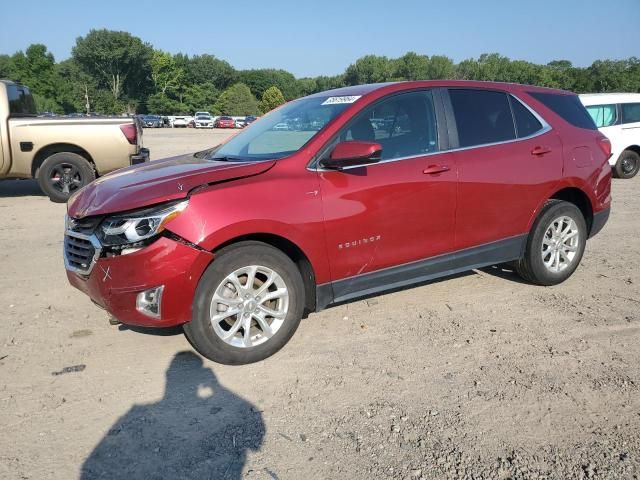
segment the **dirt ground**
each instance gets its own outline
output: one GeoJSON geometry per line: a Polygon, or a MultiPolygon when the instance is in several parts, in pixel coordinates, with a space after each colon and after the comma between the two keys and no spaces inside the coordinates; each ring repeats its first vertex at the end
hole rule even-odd
{"type": "MultiPolygon", "coordinates": [[[[0,183],[0,255],[3,274],[0,278],[0,470],[1,479],[272,479],[639,478],[640,467],[640,179],[614,181],[612,215],[603,232],[589,242],[581,267],[564,285],[546,288],[529,285],[505,269],[491,268],[322,311],[304,320],[290,344],[265,362],[240,367],[221,366],[195,356],[180,330],[156,331],[110,326],[104,313],[66,282],[62,259],[64,205],[50,203],[30,181],[0,183]]],[[[145,142],[156,158],[212,146],[227,133],[187,130],[145,131],[145,142]]]]}

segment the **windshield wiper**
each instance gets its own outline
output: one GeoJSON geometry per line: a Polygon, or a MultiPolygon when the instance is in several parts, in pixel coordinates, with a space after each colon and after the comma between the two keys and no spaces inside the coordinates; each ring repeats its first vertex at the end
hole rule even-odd
{"type": "Polygon", "coordinates": [[[247,160],[244,159],[239,157],[227,156],[221,156],[219,157],[212,157],[208,158],[209,160],[214,161],[239,161],[243,162],[247,160]]]}

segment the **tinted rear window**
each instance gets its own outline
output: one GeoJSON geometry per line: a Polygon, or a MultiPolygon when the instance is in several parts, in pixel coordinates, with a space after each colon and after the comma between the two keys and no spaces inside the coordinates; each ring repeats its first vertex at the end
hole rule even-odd
{"type": "Polygon", "coordinates": [[[631,103],[627,104],[621,104],[622,116],[622,123],[631,123],[640,122],[640,103],[631,103]]]}
{"type": "Polygon", "coordinates": [[[451,89],[449,92],[455,116],[460,147],[467,147],[511,140],[516,139],[514,124],[508,99],[506,93],[486,90],[460,89],[451,89]]]}
{"type": "Polygon", "coordinates": [[[29,90],[26,86],[11,84],[7,84],[7,90],[10,114],[14,116],[33,115],[37,114],[35,103],[29,90]]]}
{"type": "Polygon", "coordinates": [[[511,96],[511,103],[516,125],[518,138],[528,137],[534,134],[543,128],[543,127],[539,120],[519,101],[515,98],[511,96]]]}
{"type": "Polygon", "coordinates": [[[534,98],[542,103],[548,108],[572,125],[584,129],[596,130],[597,128],[593,120],[584,107],[576,95],[567,95],[551,93],[531,92],[527,92],[534,98]]]}

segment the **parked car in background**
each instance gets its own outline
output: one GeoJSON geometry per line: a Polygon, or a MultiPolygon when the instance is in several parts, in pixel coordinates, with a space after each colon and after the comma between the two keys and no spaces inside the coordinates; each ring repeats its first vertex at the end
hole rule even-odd
{"type": "Polygon", "coordinates": [[[214,124],[213,117],[207,112],[196,112],[194,118],[194,124],[195,128],[214,128],[214,124]]]}
{"type": "Polygon", "coordinates": [[[148,128],[162,128],[164,125],[162,119],[159,115],[142,115],[139,117],[143,127],[148,128]]]}
{"type": "Polygon", "coordinates": [[[235,128],[244,128],[246,125],[245,119],[244,118],[234,119],[235,123],[235,128]]]}
{"type": "Polygon", "coordinates": [[[580,99],[593,119],[600,131],[608,137],[612,145],[612,155],[610,162],[615,175],[619,178],[629,179],[637,175],[640,168],[640,93],[600,93],[580,95],[580,99]]]}
{"type": "Polygon", "coordinates": [[[74,193],[98,177],[117,169],[149,160],[149,150],[142,148],[142,132],[135,119],[124,117],[79,118],[75,117],[48,117],[38,118],[34,101],[28,87],[3,79],[0,83],[0,179],[25,178],[35,178],[43,192],[54,202],[65,202],[74,193]]]}
{"type": "Polygon", "coordinates": [[[218,146],[207,151],[123,170],[83,189],[69,201],[64,253],[68,280],[124,324],[161,327],[181,325],[191,344],[205,357],[226,364],[243,364],[261,360],[281,349],[294,334],[303,315],[335,304],[483,266],[509,262],[526,281],[541,285],[555,285],[569,278],[579,265],[588,239],[600,231],[608,219],[611,200],[610,142],[599,132],[576,95],[565,91],[513,84],[463,81],[424,81],[352,86],[293,100],[218,146]],[[322,122],[321,130],[296,131],[274,128],[293,119],[322,122]],[[383,131],[373,129],[371,118],[385,118],[402,128],[383,131]],[[73,247],[79,242],[87,247],[79,257],[73,247]]]}
{"type": "Polygon", "coordinates": [[[215,124],[215,128],[235,128],[235,122],[233,118],[229,116],[221,116],[216,119],[215,124]]]}
{"type": "Polygon", "coordinates": [[[188,125],[188,121],[186,117],[180,116],[176,116],[173,121],[173,125],[172,123],[173,128],[186,128],[188,125]]]}
{"type": "Polygon", "coordinates": [[[249,115],[245,117],[244,122],[245,126],[247,126],[254,122],[256,119],[257,121],[257,117],[252,115],[249,115]]]}

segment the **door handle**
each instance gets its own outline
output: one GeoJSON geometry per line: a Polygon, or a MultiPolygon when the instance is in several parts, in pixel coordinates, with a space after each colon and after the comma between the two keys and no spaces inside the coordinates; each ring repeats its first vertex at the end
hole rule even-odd
{"type": "Polygon", "coordinates": [[[431,174],[431,175],[445,172],[450,170],[449,166],[443,165],[431,165],[427,167],[427,168],[423,170],[423,174],[431,174]]]}
{"type": "Polygon", "coordinates": [[[535,146],[531,151],[531,155],[536,156],[541,156],[551,152],[551,150],[549,147],[539,146],[535,146]]]}

